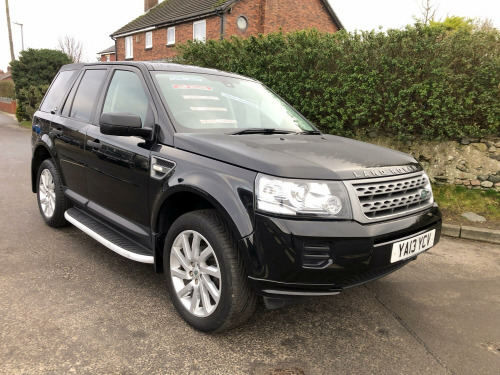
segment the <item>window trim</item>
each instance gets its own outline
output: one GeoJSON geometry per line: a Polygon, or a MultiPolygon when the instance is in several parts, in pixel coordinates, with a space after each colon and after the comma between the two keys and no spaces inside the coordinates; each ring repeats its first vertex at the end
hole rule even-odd
{"type": "Polygon", "coordinates": [[[128,36],[126,37],[125,38],[125,59],[133,59],[133,36],[128,36]],[[129,51],[127,48],[127,43],[129,40],[129,51]]]}
{"type": "Polygon", "coordinates": [[[65,96],[63,102],[62,102],[60,110],[58,111],[60,116],[65,118],[70,119],[69,114],[70,116],[71,109],[73,102],[75,94],[78,88],[85,71],[85,69],[83,69],[78,72],[76,80],[74,81],[69,90],[65,96]],[[67,113],[65,113],[66,111],[67,109],[67,113]]]}
{"type": "MultiPolygon", "coordinates": [[[[172,26],[167,28],[167,41],[166,45],[168,46],[175,45],[176,41],[176,33],[175,26],[172,26]],[[169,31],[172,30],[173,32],[173,41],[169,41],[169,31]]],[[[193,32],[194,34],[194,31],[193,32]]]]}
{"type": "Polygon", "coordinates": [[[193,41],[199,41],[205,43],[207,38],[206,35],[206,19],[204,19],[202,20],[193,22],[193,41]],[[199,25],[202,24],[204,25],[205,36],[203,40],[195,38],[195,25],[199,25]]]}
{"type": "Polygon", "coordinates": [[[149,32],[145,32],[145,49],[152,49],[153,47],[153,32],[151,31],[147,31],[149,32]],[[150,38],[150,43],[148,46],[148,38],[150,38]]]}

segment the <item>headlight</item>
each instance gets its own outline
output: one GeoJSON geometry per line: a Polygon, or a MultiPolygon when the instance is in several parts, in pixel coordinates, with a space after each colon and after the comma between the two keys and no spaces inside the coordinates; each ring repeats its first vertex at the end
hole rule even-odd
{"type": "Polygon", "coordinates": [[[321,217],[335,219],[352,219],[352,215],[351,208],[345,186],[341,182],[335,181],[313,181],[289,179],[280,178],[259,174],[256,180],[256,189],[257,209],[264,212],[301,217],[321,217]]]}
{"type": "Polygon", "coordinates": [[[434,202],[434,198],[432,188],[429,177],[428,176],[425,172],[424,175],[427,181],[427,183],[424,188],[425,189],[422,189],[420,193],[422,200],[429,199],[429,203],[433,203],[434,202]],[[428,196],[423,196],[425,194],[428,196]]]}

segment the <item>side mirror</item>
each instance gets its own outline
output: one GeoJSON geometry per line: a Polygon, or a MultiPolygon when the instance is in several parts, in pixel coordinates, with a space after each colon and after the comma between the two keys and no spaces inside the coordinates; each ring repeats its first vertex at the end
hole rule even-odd
{"type": "Polygon", "coordinates": [[[149,139],[151,137],[153,130],[149,128],[142,128],[142,121],[140,116],[128,113],[103,113],[100,118],[100,130],[102,134],[122,136],[137,136],[149,139]]]}

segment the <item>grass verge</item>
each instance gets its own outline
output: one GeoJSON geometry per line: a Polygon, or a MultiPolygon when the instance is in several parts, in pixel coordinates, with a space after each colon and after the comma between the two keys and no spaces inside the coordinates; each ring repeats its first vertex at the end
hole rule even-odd
{"type": "Polygon", "coordinates": [[[467,225],[499,230],[500,228],[500,194],[494,190],[482,191],[484,190],[472,190],[461,186],[447,185],[442,186],[434,186],[433,189],[435,199],[443,213],[443,218],[445,223],[467,225]],[[475,223],[469,221],[460,215],[467,212],[472,212],[485,217],[488,221],[481,223],[475,223]]]}
{"type": "Polygon", "coordinates": [[[30,129],[32,128],[32,122],[30,121],[23,121],[19,124],[23,127],[30,129]]]}

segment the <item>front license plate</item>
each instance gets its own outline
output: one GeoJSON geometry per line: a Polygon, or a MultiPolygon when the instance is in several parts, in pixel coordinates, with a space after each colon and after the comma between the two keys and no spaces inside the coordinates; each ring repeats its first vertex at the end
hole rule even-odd
{"type": "Polygon", "coordinates": [[[391,263],[394,263],[415,256],[420,253],[430,248],[434,245],[435,234],[436,230],[433,230],[400,242],[394,243],[392,248],[391,263]]]}

